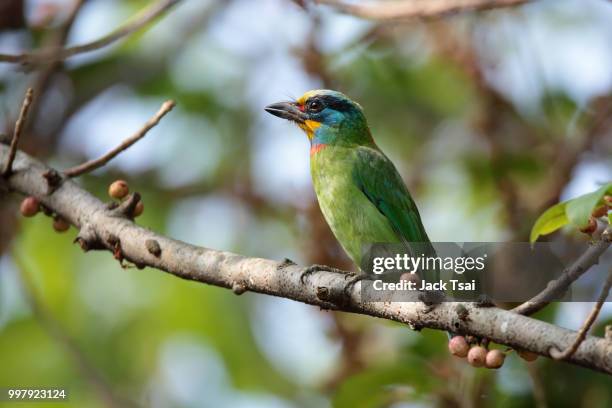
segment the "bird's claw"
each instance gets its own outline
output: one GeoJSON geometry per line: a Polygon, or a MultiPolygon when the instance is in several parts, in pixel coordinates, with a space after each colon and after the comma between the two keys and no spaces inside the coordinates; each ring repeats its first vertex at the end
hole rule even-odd
{"type": "Polygon", "coordinates": [[[418,297],[421,302],[426,306],[425,313],[428,313],[435,309],[442,301],[444,297],[443,293],[436,291],[425,291],[419,293],[418,297]]]}
{"type": "Polygon", "coordinates": [[[300,283],[305,285],[305,281],[308,276],[316,272],[321,271],[331,272],[336,273],[340,273],[345,274],[345,272],[339,269],[325,265],[315,264],[304,269],[300,276],[300,283]]]}
{"type": "Polygon", "coordinates": [[[496,306],[492,298],[486,294],[480,294],[475,304],[476,307],[481,308],[494,307],[496,306]]]}
{"type": "Polygon", "coordinates": [[[367,275],[358,273],[350,272],[352,273],[345,274],[345,280],[349,280],[348,281],[344,287],[343,291],[344,291],[345,296],[349,296],[352,288],[356,283],[367,278],[367,275]]]}
{"type": "Polygon", "coordinates": [[[280,263],[278,266],[278,269],[283,269],[287,267],[296,265],[296,263],[292,261],[292,260],[288,258],[284,258],[280,263]]]}

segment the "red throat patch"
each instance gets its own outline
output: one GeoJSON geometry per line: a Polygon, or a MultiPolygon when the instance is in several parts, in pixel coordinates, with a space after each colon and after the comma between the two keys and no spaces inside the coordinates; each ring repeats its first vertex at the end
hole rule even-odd
{"type": "Polygon", "coordinates": [[[317,144],[313,144],[310,149],[310,156],[311,156],[317,153],[327,147],[329,145],[318,143],[317,144]]]}

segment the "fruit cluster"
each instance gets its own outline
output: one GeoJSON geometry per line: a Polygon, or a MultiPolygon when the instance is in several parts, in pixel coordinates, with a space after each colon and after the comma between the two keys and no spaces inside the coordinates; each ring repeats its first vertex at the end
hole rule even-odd
{"type": "MultiPolygon", "coordinates": [[[[108,191],[109,197],[121,200],[127,197],[129,193],[129,187],[127,182],[123,180],[117,180],[110,184],[108,191]]],[[[137,217],[141,215],[144,210],[144,206],[142,200],[139,200],[135,206],[133,213],[133,217],[137,217]]]]}
{"type": "MultiPolygon", "coordinates": [[[[60,232],[66,232],[70,227],[70,223],[60,215],[55,213],[43,204],[41,203],[39,199],[33,196],[29,196],[24,198],[20,206],[20,213],[25,217],[32,217],[41,211],[45,214],[53,218],[53,223],[52,225],[55,231],[60,232]]],[[[127,197],[129,193],[129,187],[126,181],[122,180],[117,180],[109,185],[108,193],[110,197],[121,200],[127,197]]],[[[140,199],[134,208],[133,215],[135,217],[140,216],[144,210],[144,205],[140,199]]]]}
{"type": "Polygon", "coordinates": [[[601,218],[607,216],[609,211],[612,211],[612,196],[606,194],[603,199],[603,204],[594,209],[591,214],[588,221],[587,225],[580,229],[580,231],[586,234],[591,235],[595,234],[599,231],[604,229],[607,224],[606,222],[597,221],[601,218]]]}
{"type": "MultiPolygon", "coordinates": [[[[491,369],[498,369],[504,364],[506,353],[499,349],[493,349],[489,350],[484,346],[479,344],[471,345],[464,336],[455,336],[448,342],[448,347],[451,354],[460,358],[467,358],[468,363],[474,367],[485,367],[491,369]]],[[[517,352],[520,357],[527,361],[533,361],[537,358],[537,354],[530,352],[521,350],[517,352]]]]}
{"type": "Polygon", "coordinates": [[[20,212],[23,216],[28,217],[32,217],[38,213],[38,212],[43,211],[47,215],[53,218],[53,223],[52,225],[55,231],[59,232],[63,232],[67,231],[70,227],[70,223],[65,219],[58,214],[55,214],[49,209],[43,205],[41,203],[38,198],[31,196],[27,196],[22,202],[20,206],[20,212]]]}

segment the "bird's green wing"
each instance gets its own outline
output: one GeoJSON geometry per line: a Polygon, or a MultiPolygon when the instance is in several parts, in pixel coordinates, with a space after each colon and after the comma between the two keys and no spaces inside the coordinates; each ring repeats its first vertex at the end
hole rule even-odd
{"type": "MultiPolygon", "coordinates": [[[[403,243],[404,249],[413,257],[423,255],[427,257],[436,257],[436,251],[429,239],[423,225],[417,208],[401,177],[391,161],[378,149],[370,147],[358,147],[357,152],[358,157],[354,168],[353,177],[359,188],[368,199],[389,222],[393,230],[398,236],[398,240],[403,243]]],[[[420,276],[431,280],[438,280],[441,272],[436,268],[432,270],[422,270],[418,272],[420,276]]]]}
{"type": "Polygon", "coordinates": [[[429,239],[423,226],[418,210],[398,172],[391,161],[381,152],[375,148],[361,146],[357,148],[357,158],[353,173],[354,181],[362,192],[387,219],[400,240],[405,243],[416,242],[430,243],[429,239]]]}

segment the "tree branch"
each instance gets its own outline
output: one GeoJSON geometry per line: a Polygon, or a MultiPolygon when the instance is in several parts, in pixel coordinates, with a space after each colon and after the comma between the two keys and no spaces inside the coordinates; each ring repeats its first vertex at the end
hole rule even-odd
{"type": "Polygon", "coordinates": [[[16,55],[6,54],[0,54],[0,62],[16,63],[26,65],[31,64],[46,63],[63,60],[75,55],[99,49],[111,44],[139,30],[173,6],[181,0],[161,0],[141,11],[128,22],[106,35],[94,41],[66,48],[60,48],[42,49],[26,53],[16,55]]]}
{"type": "MultiPolygon", "coordinates": [[[[239,292],[250,291],[287,298],[328,309],[374,316],[407,324],[418,329],[425,327],[485,338],[498,343],[548,356],[551,345],[565,349],[570,346],[576,337],[576,332],[498,308],[480,308],[471,303],[442,303],[432,309],[420,302],[365,303],[360,300],[360,282],[346,290],[346,276],[338,273],[318,271],[301,284],[300,277],[305,268],[271,260],[246,257],[231,253],[196,246],[168,238],[137,225],[127,218],[114,213],[101,202],[71,180],[65,180],[52,194],[47,194],[47,184],[43,175],[51,170],[40,162],[19,151],[14,162],[15,173],[10,179],[0,181],[13,191],[38,197],[44,205],[80,229],[77,239],[85,249],[106,249],[139,266],[149,266],[169,273],[181,278],[227,288],[242,288],[239,292]]],[[[565,361],[607,373],[612,375],[612,343],[603,338],[587,336],[579,349],[565,361]]],[[[0,144],[0,162],[7,159],[9,148],[0,144]]]]}
{"type": "Polygon", "coordinates": [[[608,227],[602,234],[601,239],[592,245],[567,269],[563,273],[559,278],[549,282],[546,288],[531,299],[512,309],[513,312],[525,315],[531,315],[542,309],[552,301],[560,299],[566,292],[572,283],[585,273],[590,267],[596,264],[603,253],[609,248],[612,243],[612,227],[608,227]]]}
{"type": "Polygon", "coordinates": [[[99,158],[91,160],[66,170],[62,173],[67,177],[76,177],[88,172],[90,172],[102,166],[145,136],[150,129],[157,125],[164,116],[174,108],[176,102],[169,100],[164,102],[159,110],[143,127],[130,137],[126,139],[119,145],[99,158]]]}
{"type": "Polygon", "coordinates": [[[414,18],[434,18],[452,14],[470,11],[483,10],[516,6],[526,3],[530,0],[423,0],[419,1],[411,0],[373,1],[362,3],[354,2],[350,3],[344,0],[315,0],[316,3],[330,5],[342,12],[366,19],[389,21],[390,20],[402,20],[414,18]]]}

